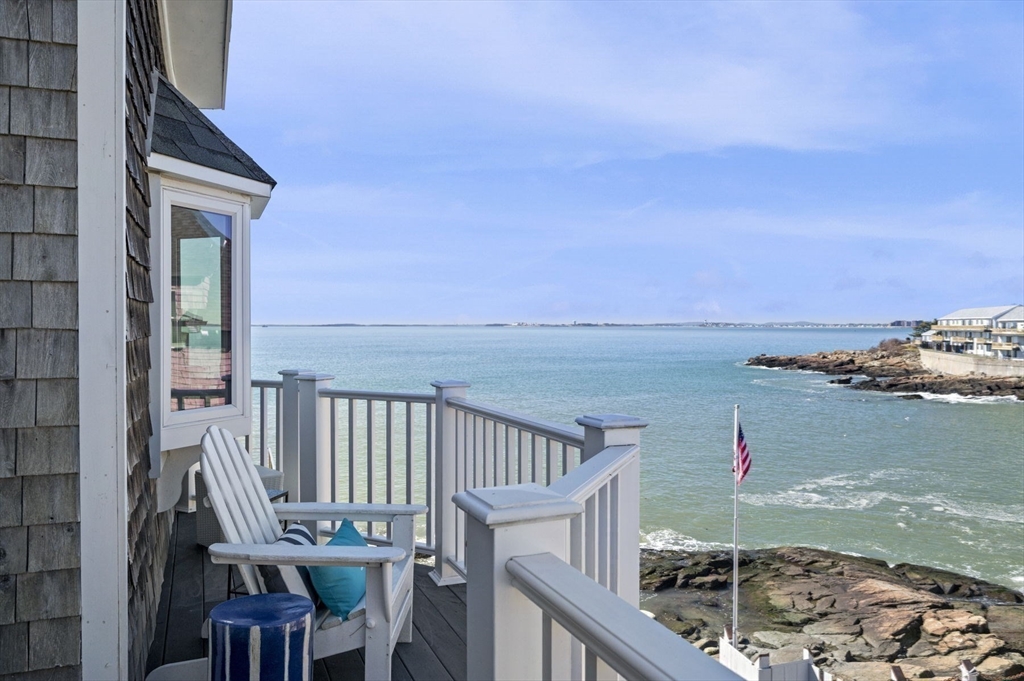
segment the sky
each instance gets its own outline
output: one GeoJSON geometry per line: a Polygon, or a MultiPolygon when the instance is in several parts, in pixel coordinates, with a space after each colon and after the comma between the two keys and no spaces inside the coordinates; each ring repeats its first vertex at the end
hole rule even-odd
{"type": "Polygon", "coordinates": [[[206,113],[278,181],[268,208],[252,228],[252,323],[505,323],[768,321],[869,322],[932,318],[964,307],[1024,303],[1024,2],[623,2],[282,2],[235,0],[225,110],[206,113]]]}

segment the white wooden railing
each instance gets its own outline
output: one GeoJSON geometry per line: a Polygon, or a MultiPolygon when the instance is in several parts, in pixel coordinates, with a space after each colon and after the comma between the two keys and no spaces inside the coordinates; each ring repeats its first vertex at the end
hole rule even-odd
{"type": "MultiPolygon", "coordinates": [[[[292,501],[406,502],[428,504],[431,514],[418,533],[418,550],[435,554],[433,578],[439,585],[468,581],[468,670],[470,678],[515,679],[609,679],[618,678],[737,679],[735,674],[639,612],[639,437],[646,421],[619,415],[580,416],[572,428],[468,401],[465,381],[435,381],[433,393],[401,393],[332,389],[333,376],[302,370],[284,370],[280,381],[254,381],[254,444],[261,463],[281,469],[292,501]]],[[[381,545],[390,541],[390,528],[367,525],[366,535],[381,545]]]]}
{"type": "Polygon", "coordinates": [[[661,679],[737,679],[741,678],[639,611],[637,606],[639,550],[639,432],[645,423],[637,419],[612,415],[576,419],[584,428],[583,460],[577,468],[545,488],[533,482],[486,489],[471,489],[456,494],[454,503],[465,512],[467,521],[467,673],[469,678],[508,679],[661,679]]]}

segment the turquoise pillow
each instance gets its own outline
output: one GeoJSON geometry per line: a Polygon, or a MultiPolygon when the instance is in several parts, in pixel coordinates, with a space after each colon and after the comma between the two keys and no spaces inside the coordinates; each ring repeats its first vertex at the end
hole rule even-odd
{"type": "MultiPolygon", "coordinates": [[[[364,595],[366,590],[365,567],[309,566],[309,573],[317,593],[322,601],[333,614],[344,620],[364,595]]],[[[331,546],[355,546],[366,547],[367,543],[350,520],[345,519],[334,536],[326,545],[331,546]]]]}

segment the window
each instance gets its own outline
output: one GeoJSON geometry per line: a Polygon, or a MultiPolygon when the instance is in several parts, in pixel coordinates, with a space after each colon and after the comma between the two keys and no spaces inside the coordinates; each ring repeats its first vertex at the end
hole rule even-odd
{"type": "Polygon", "coordinates": [[[151,411],[155,428],[152,450],[163,452],[198,445],[205,430],[214,423],[241,437],[251,430],[251,406],[249,370],[249,315],[248,244],[250,197],[175,178],[156,176],[151,178],[153,202],[153,282],[155,302],[151,309],[152,331],[151,411]]]}
{"type": "Polygon", "coordinates": [[[230,387],[232,374],[231,320],[232,216],[171,204],[170,285],[170,408],[171,412],[232,404],[230,387]]]}

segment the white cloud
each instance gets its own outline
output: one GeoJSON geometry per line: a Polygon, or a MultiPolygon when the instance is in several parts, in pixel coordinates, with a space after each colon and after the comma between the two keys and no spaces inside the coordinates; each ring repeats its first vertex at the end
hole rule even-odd
{"type": "Polygon", "coordinates": [[[445,126],[461,124],[467,137],[492,135],[498,130],[533,131],[536,146],[544,148],[549,135],[578,139],[576,148],[549,145],[547,158],[555,162],[571,151],[578,162],[592,162],[613,154],[639,155],[751,145],[797,150],[861,148],[887,142],[954,134],[966,127],[958,113],[931,106],[925,96],[938,75],[928,69],[939,60],[931,36],[900,40],[879,30],[854,5],[842,3],[653,3],[649,4],[513,3],[301,3],[237,5],[235,58],[258,63],[237,91],[257,93],[267,106],[285,109],[295,118],[282,134],[288,142],[324,140],[326,120],[351,139],[369,121],[400,136],[405,129],[444,130],[444,136],[457,134],[445,126]],[[289,49],[267,49],[268,39],[289,49]],[[257,43],[246,42],[251,33],[262,37],[257,43]]]}

